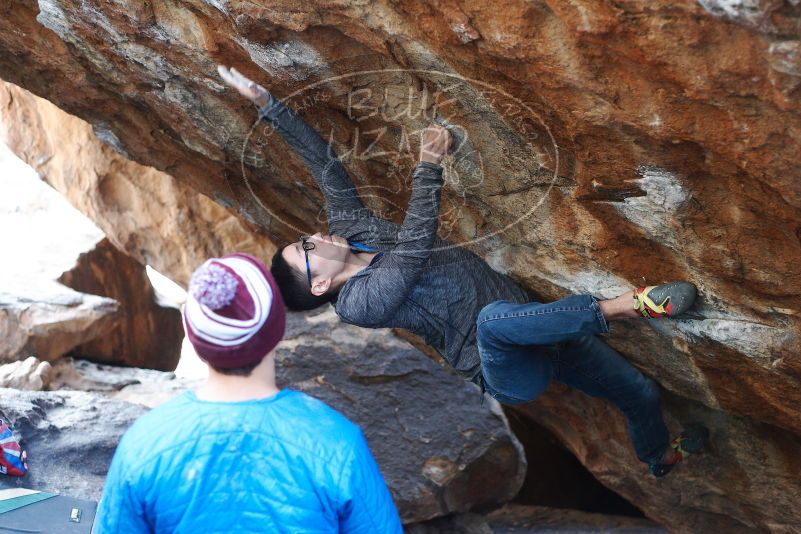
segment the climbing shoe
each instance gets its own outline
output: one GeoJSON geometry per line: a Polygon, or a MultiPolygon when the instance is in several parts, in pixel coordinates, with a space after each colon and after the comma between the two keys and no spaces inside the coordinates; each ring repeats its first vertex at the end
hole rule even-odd
{"type": "Polygon", "coordinates": [[[22,476],[28,471],[27,458],[27,453],[21,447],[14,435],[11,429],[4,419],[0,418],[0,474],[15,476],[22,476]]]}
{"type": "Polygon", "coordinates": [[[655,286],[640,287],[634,290],[633,308],[647,318],[673,317],[685,312],[693,303],[697,293],[696,288],[693,284],[683,281],[677,281],[655,286]]]}
{"type": "Polygon", "coordinates": [[[671,447],[675,453],[673,463],[653,463],[649,465],[650,472],[656,477],[662,477],[668,474],[672,470],[675,465],[684,460],[691,455],[703,452],[705,445],[709,438],[709,430],[701,424],[692,424],[687,426],[683,432],[671,442],[671,447]]]}

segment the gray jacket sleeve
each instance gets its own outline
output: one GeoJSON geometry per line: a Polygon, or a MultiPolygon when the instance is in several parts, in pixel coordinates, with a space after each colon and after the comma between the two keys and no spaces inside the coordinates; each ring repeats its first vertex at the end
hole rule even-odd
{"type": "Polygon", "coordinates": [[[377,327],[386,326],[413,288],[429,260],[437,232],[441,189],[443,183],[441,165],[421,161],[414,169],[412,191],[404,221],[398,233],[396,246],[390,251],[384,253],[371,268],[363,270],[350,278],[341,289],[336,306],[337,313],[345,321],[356,325],[377,327]]]}
{"type": "Polygon", "coordinates": [[[271,96],[270,103],[259,109],[259,117],[268,121],[271,125],[303,160],[315,179],[324,196],[326,212],[330,227],[332,220],[351,219],[364,216],[370,216],[370,212],[365,208],[350,177],[332,147],[312,128],[304,120],[298,113],[276,98],[271,96]]]}

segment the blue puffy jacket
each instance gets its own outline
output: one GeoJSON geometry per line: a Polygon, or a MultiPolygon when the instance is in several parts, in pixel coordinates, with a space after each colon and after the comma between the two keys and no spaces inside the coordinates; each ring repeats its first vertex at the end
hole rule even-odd
{"type": "Polygon", "coordinates": [[[402,527],[392,499],[359,428],[325,404],[298,391],[284,390],[267,399],[239,402],[202,402],[190,391],[142,416],[123,436],[110,467],[93,532],[133,534],[143,532],[194,534],[256,532],[316,533],[352,532],[367,533],[402,533],[402,527]]]}

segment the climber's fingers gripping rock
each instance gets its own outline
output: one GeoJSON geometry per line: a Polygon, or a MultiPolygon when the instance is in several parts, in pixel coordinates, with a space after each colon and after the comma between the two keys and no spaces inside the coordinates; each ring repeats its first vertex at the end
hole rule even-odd
{"type": "Polygon", "coordinates": [[[432,123],[423,131],[420,155],[420,160],[439,164],[443,158],[447,153],[452,141],[451,134],[447,129],[440,125],[432,123]]]}
{"type": "Polygon", "coordinates": [[[236,89],[242,95],[250,100],[260,108],[265,106],[269,103],[271,98],[269,91],[260,85],[246,77],[234,68],[229,69],[222,65],[218,65],[218,72],[225,82],[236,89]]]}

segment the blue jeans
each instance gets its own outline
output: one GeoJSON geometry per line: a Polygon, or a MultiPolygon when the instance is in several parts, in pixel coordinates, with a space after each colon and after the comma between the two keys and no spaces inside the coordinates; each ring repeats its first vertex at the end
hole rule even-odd
{"type": "Polygon", "coordinates": [[[477,321],[477,336],[484,386],[488,393],[503,404],[519,404],[533,400],[543,392],[552,380],[566,384],[592,396],[605,398],[615,404],[627,418],[629,434],[639,459],[647,463],[658,462],[669,443],[669,434],[662,417],[659,387],[594,334],[607,333],[609,329],[596,298],[590,295],[574,295],[545,305],[537,302],[522,304],[498,300],[482,308],[477,321]]]}

